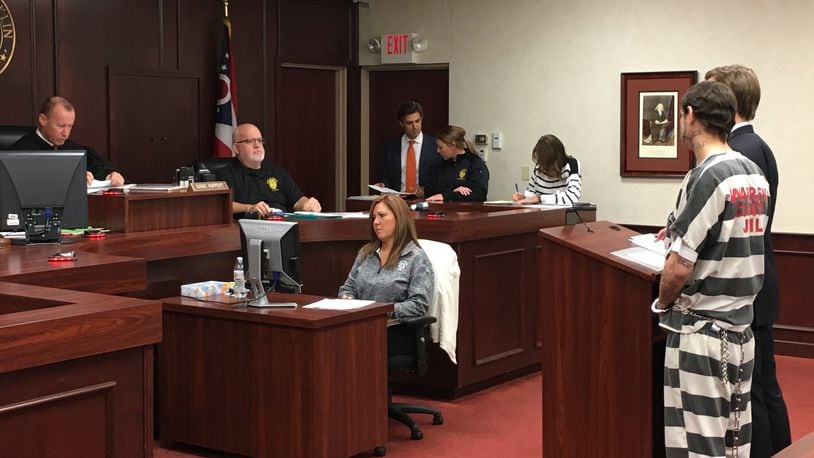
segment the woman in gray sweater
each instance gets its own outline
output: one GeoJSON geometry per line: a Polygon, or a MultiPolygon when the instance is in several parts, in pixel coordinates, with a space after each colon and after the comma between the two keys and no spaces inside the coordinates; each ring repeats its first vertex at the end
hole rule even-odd
{"type": "Polygon", "coordinates": [[[339,289],[339,298],[372,300],[394,304],[396,318],[425,315],[432,299],[434,288],[434,273],[428,257],[418,244],[416,231],[412,216],[404,200],[396,195],[382,195],[373,202],[370,213],[370,241],[361,248],[345,282],[339,289]]]}

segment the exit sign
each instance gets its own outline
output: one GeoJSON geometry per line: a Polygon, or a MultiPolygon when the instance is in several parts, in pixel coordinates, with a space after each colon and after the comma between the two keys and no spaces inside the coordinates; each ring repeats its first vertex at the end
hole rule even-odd
{"type": "Polygon", "coordinates": [[[411,47],[411,40],[417,35],[414,33],[401,33],[397,34],[387,34],[381,36],[381,64],[396,63],[415,63],[416,54],[411,47]]]}

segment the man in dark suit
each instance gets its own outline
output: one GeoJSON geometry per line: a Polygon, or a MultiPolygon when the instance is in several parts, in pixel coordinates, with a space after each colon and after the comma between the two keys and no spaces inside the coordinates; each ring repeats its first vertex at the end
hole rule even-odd
{"type": "Polygon", "coordinates": [[[779,179],[777,165],[772,150],[754,131],[751,121],[754,117],[760,100],[760,88],[758,79],[752,69],[739,65],[730,65],[715,68],[707,72],[705,78],[723,83],[730,87],[736,96],[738,106],[734,125],[727,142],[733,150],[740,152],[759,166],[770,186],[771,195],[768,224],[765,229],[764,244],[765,249],[764,260],[765,266],[764,283],[754,302],[754,318],[751,326],[755,337],[755,355],[751,394],[752,408],[752,439],[751,456],[760,458],[772,456],[790,444],[791,438],[788,413],[776,375],[772,326],[778,317],[778,292],[777,275],[771,233],[779,179]]]}
{"type": "Polygon", "coordinates": [[[388,187],[395,190],[415,193],[417,197],[423,198],[425,188],[435,177],[437,168],[442,161],[437,151],[435,138],[422,133],[423,107],[416,101],[405,101],[399,105],[396,116],[404,132],[402,136],[394,139],[385,144],[383,165],[380,171],[380,182],[376,185],[388,187]]]}
{"type": "Polygon", "coordinates": [[[109,180],[112,186],[120,186],[124,184],[124,177],[118,172],[93,149],[73,141],[69,138],[76,119],[76,112],[68,100],[59,96],[51,96],[43,103],[38,116],[38,124],[37,128],[21,138],[9,148],[13,150],[86,150],[86,178],[89,186],[94,179],[102,181],[109,180]]]}

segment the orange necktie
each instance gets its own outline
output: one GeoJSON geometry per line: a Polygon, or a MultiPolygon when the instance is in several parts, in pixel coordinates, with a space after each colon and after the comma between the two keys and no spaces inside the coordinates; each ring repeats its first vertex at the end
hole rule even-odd
{"type": "Polygon", "coordinates": [[[409,140],[408,144],[405,171],[405,192],[415,192],[417,188],[416,159],[414,145],[415,141],[409,140]]]}

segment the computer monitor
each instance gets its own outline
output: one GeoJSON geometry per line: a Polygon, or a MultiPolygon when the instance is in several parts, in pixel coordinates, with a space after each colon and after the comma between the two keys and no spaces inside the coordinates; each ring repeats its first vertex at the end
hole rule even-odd
{"type": "Polygon", "coordinates": [[[85,151],[0,151],[0,231],[25,231],[28,243],[54,243],[60,241],[60,229],[65,228],[82,228],[87,226],[87,188],[85,151]]]}
{"type": "Polygon", "coordinates": [[[302,283],[300,274],[298,225],[294,222],[241,219],[239,223],[241,228],[244,256],[248,267],[247,277],[255,300],[248,303],[252,306],[265,307],[281,306],[285,307],[296,306],[292,303],[279,304],[269,303],[266,299],[266,291],[271,290],[281,292],[301,292],[302,283]],[[268,288],[262,283],[269,283],[268,288]]]}

